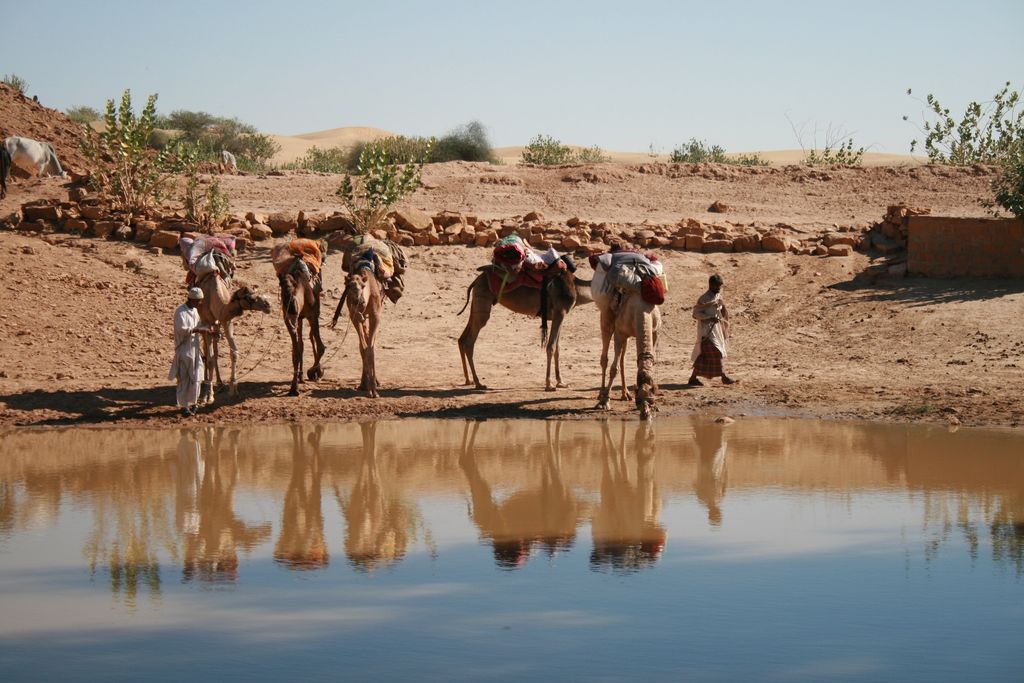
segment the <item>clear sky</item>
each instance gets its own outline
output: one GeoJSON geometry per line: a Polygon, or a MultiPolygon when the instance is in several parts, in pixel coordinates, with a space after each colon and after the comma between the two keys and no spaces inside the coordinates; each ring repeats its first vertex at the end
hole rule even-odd
{"type": "Polygon", "coordinates": [[[540,132],[566,142],[620,151],[647,151],[651,143],[663,153],[694,136],[738,152],[799,147],[787,117],[805,126],[808,147],[814,126],[842,128],[874,152],[906,153],[916,130],[900,116],[919,120],[923,106],[905,95],[908,86],[922,96],[931,91],[956,113],[971,100],[988,100],[1007,81],[1024,88],[1024,0],[841,2],[660,2],[637,0],[570,2],[407,1],[247,0],[108,1],[0,0],[5,39],[0,45],[0,72],[21,75],[43,104],[62,110],[77,104],[96,107],[130,87],[137,102],[157,91],[160,112],[187,109],[240,118],[266,132],[291,135],[351,125],[373,126],[404,134],[438,135],[475,118],[487,126],[495,146],[522,144],[540,132]]]}

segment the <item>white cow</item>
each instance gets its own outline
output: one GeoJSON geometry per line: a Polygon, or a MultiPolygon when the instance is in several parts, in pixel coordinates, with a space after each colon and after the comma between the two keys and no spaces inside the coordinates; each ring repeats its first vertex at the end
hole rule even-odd
{"type": "Polygon", "coordinates": [[[237,172],[237,164],[235,155],[227,150],[222,150],[220,168],[221,172],[228,172],[233,173],[237,172]]]}
{"type": "Polygon", "coordinates": [[[37,176],[48,175],[55,175],[63,177],[67,175],[62,168],[51,144],[47,142],[42,142],[22,137],[12,136],[4,139],[3,144],[13,164],[36,169],[37,176]]]}

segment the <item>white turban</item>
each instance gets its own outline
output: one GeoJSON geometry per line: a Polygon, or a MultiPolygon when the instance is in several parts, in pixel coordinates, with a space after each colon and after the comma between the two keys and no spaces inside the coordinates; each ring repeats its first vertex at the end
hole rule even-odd
{"type": "Polygon", "coordinates": [[[204,299],[204,295],[202,290],[197,287],[191,287],[188,292],[188,299],[193,300],[200,301],[204,299]]]}

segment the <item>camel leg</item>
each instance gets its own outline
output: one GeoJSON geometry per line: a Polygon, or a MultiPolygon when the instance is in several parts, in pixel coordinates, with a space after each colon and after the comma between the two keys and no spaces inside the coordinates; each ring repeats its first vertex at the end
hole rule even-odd
{"type": "Polygon", "coordinates": [[[618,359],[619,373],[621,377],[621,400],[625,401],[629,401],[633,400],[633,395],[630,391],[626,378],[627,376],[625,372],[624,361],[626,348],[628,345],[628,339],[624,339],[624,348],[618,359]]]}
{"type": "Polygon", "coordinates": [[[321,358],[324,354],[326,347],[320,336],[319,323],[319,318],[318,317],[310,317],[309,321],[310,333],[309,333],[311,345],[314,353],[314,364],[307,372],[307,376],[312,382],[321,379],[324,373],[320,365],[321,358]]]}
{"type": "Polygon", "coordinates": [[[231,320],[224,322],[224,332],[230,349],[231,367],[229,386],[229,394],[237,397],[238,393],[236,382],[236,370],[238,355],[237,344],[233,335],[233,325],[231,320]]]}
{"type": "Polygon", "coordinates": [[[207,360],[204,370],[204,377],[205,391],[200,391],[199,405],[211,405],[214,401],[214,395],[213,380],[217,364],[217,349],[215,336],[208,334],[203,334],[203,353],[207,360]]]}
{"type": "Polygon", "coordinates": [[[614,324],[614,318],[613,313],[609,310],[601,310],[601,316],[600,323],[602,342],[602,349],[600,359],[602,376],[597,409],[608,410],[608,397],[610,389],[610,383],[607,382],[608,360],[608,351],[614,324]]]}
{"type": "Polygon", "coordinates": [[[491,313],[492,304],[483,296],[478,296],[476,286],[472,293],[472,299],[469,318],[466,326],[458,341],[464,372],[466,386],[473,384],[478,391],[488,388],[480,382],[474,363],[474,349],[476,340],[480,332],[487,323],[491,313]],[[469,376],[472,372],[472,382],[469,376]]]}
{"type": "Polygon", "coordinates": [[[625,344],[627,340],[621,333],[616,330],[613,334],[613,347],[608,379],[607,385],[603,389],[603,396],[605,404],[607,406],[608,396],[616,378],[616,370],[621,364],[621,356],[624,351],[625,344]]]}
{"type": "Polygon", "coordinates": [[[361,361],[360,382],[356,389],[359,391],[367,391],[366,352],[368,345],[368,335],[367,322],[357,322],[353,319],[353,324],[355,327],[359,344],[359,349],[361,361]]]}
{"type": "Polygon", "coordinates": [[[297,327],[297,321],[290,318],[286,317],[285,322],[291,341],[292,347],[293,377],[290,389],[288,393],[289,396],[299,396],[298,385],[300,374],[302,347],[302,339],[297,327]]]}
{"type": "Polygon", "coordinates": [[[562,388],[568,386],[561,381],[558,352],[560,329],[565,316],[563,311],[555,310],[552,316],[551,329],[547,343],[547,356],[546,391],[555,391],[556,388],[562,388]],[[551,376],[552,364],[554,364],[556,384],[553,386],[551,383],[551,376]]]}
{"type": "Polygon", "coordinates": [[[296,319],[296,337],[298,340],[298,352],[297,356],[298,364],[296,368],[297,381],[304,384],[305,380],[303,373],[304,358],[303,325],[304,320],[301,316],[296,319]]]}
{"type": "Polygon", "coordinates": [[[371,314],[369,318],[369,324],[368,341],[364,360],[365,372],[366,391],[371,398],[378,398],[379,396],[377,380],[375,372],[375,345],[380,321],[377,315],[371,314]]]}

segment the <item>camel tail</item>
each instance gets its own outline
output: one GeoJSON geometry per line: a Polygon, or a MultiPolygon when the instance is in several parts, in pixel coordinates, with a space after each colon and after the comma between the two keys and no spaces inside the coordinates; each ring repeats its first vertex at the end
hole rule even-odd
{"type": "Polygon", "coordinates": [[[575,276],[574,283],[576,291],[576,299],[575,306],[577,306],[594,302],[593,295],[592,297],[591,281],[581,279],[575,276]]]}
{"type": "Polygon", "coordinates": [[[456,315],[461,315],[469,304],[470,300],[470,296],[472,289],[483,274],[477,276],[470,284],[467,288],[466,293],[466,301],[463,307],[456,315]]]}

